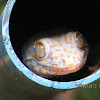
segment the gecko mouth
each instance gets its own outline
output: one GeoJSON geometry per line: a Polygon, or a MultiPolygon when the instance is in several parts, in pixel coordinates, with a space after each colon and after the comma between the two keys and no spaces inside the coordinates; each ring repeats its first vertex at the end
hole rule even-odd
{"type": "MultiPolygon", "coordinates": [[[[13,9],[10,20],[10,24],[9,28],[11,41],[14,49],[17,55],[20,59],[22,61],[21,53],[21,49],[26,40],[33,35],[35,36],[33,37],[46,37],[47,35],[52,36],[56,34],[58,35],[60,33],[59,30],[65,32],[67,32],[66,28],[72,28],[67,30],[69,30],[74,31],[71,29],[73,29],[82,33],[83,33],[84,36],[89,44],[90,51],[87,62],[86,63],[82,69],[81,69],[77,72],[71,74],[65,75],[62,76],[65,77],[66,80],[63,79],[65,78],[51,78],[51,80],[65,81],[72,81],[76,80],[81,79],[91,74],[90,70],[89,72],[87,65],[88,66],[92,64],[94,65],[94,62],[97,63],[96,61],[99,59],[98,55],[99,46],[97,49],[96,44],[100,43],[99,38],[100,28],[99,30],[100,22],[100,17],[98,14],[97,6],[96,8],[92,3],[93,2],[87,2],[87,4],[84,4],[83,6],[80,2],[80,5],[76,3],[74,4],[77,6],[72,6],[72,9],[67,9],[66,6],[61,7],[58,5],[43,5],[39,7],[41,8],[37,8],[38,4],[37,5],[33,7],[33,9],[29,12],[31,8],[26,8],[27,4],[24,4],[23,2],[23,8],[21,3],[17,3],[17,1],[13,9]],[[54,33],[48,32],[48,34],[44,33],[43,35],[43,32],[45,32],[51,29],[55,29],[53,28],[57,28],[59,29],[57,32],[57,29],[54,33]],[[28,12],[32,15],[30,17],[29,14],[26,14],[26,10],[28,12]],[[32,14],[31,13],[32,12],[34,12],[34,15],[32,14]],[[64,13],[67,12],[67,14],[64,13]],[[84,6],[84,5],[85,5],[85,9],[84,6]],[[81,13],[80,11],[81,8],[81,13]],[[39,16],[42,15],[41,17],[39,16]],[[37,34],[40,33],[42,34],[37,34]],[[93,59],[96,58],[95,60],[93,59]],[[38,9],[35,9],[36,8],[38,9]],[[74,15],[76,16],[73,16],[74,15]]],[[[45,54],[43,49],[42,55],[38,54],[36,55],[39,57],[45,57],[45,54]]],[[[82,47],[80,47],[80,44],[78,45],[80,49],[85,49],[82,47]]],[[[40,46],[42,46],[43,45],[39,44],[36,49],[40,46]]]]}

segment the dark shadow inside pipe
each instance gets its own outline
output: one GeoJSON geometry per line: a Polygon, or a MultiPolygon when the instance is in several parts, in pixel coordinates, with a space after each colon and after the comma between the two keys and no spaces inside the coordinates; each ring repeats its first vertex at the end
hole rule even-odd
{"type": "MultiPolygon", "coordinates": [[[[100,33],[100,20],[99,9],[97,5],[93,1],[81,2],[83,1],[78,2],[74,1],[75,2],[69,1],[71,2],[66,2],[66,4],[60,3],[53,4],[47,3],[33,3],[33,1],[27,2],[24,0],[20,0],[16,2],[12,11],[10,19],[9,34],[10,34],[11,42],[16,53],[18,57],[22,60],[21,55],[21,50],[23,45],[27,39],[34,35],[35,35],[40,32],[45,32],[52,29],[60,27],[72,28],[82,33],[88,42],[89,44],[90,52],[93,52],[94,48],[95,45],[100,43],[99,37],[100,33]]],[[[58,77],[51,78],[51,80],[62,81],[73,81],[78,80],[87,76],[91,74],[91,72],[89,71],[87,66],[90,66],[93,59],[92,60],[88,60],[94,57],[90,55],[89,56],[85,66],[80,70],[78,72],[62,76],[58,78],[58,77]]]]}

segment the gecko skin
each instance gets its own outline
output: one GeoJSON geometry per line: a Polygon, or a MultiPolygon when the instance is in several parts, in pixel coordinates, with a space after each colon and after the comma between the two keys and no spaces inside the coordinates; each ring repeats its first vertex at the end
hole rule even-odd
{"type": "Polygon", "coordinates": [[[86,61],[88,53],[88,49],[87,46],[83,46],[85,45],[85,41],[82,37],[81,33],[77,32],[69,32],[65,34],[59,35],[61,36],[56,36],[52,37],[42,38],[38,40],[30,42],[27,46],[24,46],[23,53],[22,55],[24,64],[32,71],[35,73],[39,74],[48,75],[64,75],[78,71],[84,64],[86,61]]]}

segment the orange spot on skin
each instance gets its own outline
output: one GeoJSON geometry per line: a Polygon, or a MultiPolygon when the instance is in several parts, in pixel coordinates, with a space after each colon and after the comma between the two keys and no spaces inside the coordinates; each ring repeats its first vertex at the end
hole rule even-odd
{"type": "Polygon", "coordinates": [[[39,67],[39,72],[43,72],[44,71],[40,68],[39,67]]]}
{"type": "Polygon", "coordinates": [[[30,49],[29,54],[31,57],[35,58],[35,56],[32,51],[32,49],[30,49]]]}
{"type": "Polygon", "coordinates": [[[56,64],[52,64],[52,67],[58,67],[58,65],[56,64]]]}
{"type": "Polygon", "coordinates": [[[29,65],[33,68],[35,68],[35,66],[33,65],[29,65]]]}
{"type": "Polygon", "coordinates": [[[69,44],[69,42],[67,40],[66,34],[64,37],[66,45],[67,44],[69,44]]]}
{"type": "Polygon", "coordinates": [[[54,67],[53,69],[52,67],[52,71],[55,71],[54,67]]]}
{"type": "Polygon", "coordinates": [[[52,41],[51,39],[52,43],[54,43],[53,39],[52,41]]]}
{"type": "Polygon", "coordinates": [[[55,56],[55,59],[58,59],[58,56],[55,56]]]}
{"type": "Polygon", "coordinates": [[[47,66],[43,65],[42,67],[45,69],[47,69],[47,66]]]}
{"type": "Polygon", "coordinates": [[[63,57],[65,55],[61,54],[60,53],[60,57],[63,57]]]}
{"type": "Polygon", "coordinates": [[[67,53],[72,53],[72,51],[70,51],[67,53]]]}
{"type": "Polygon", "coordinates": [[[70,42],[68,43],[72,45],[73,43],[74,42],[70,42]]]}
{"type": "Polygon", "coordinates": [[[50,61],[53,61],[53,57],[49,58],[52,60],[50,61]]]}
{"type": "Polygon", "coordinates": [[[68,40],[72,41],[72,35],[70,35],[70,39],[68,40]]]}
{"type": "Polygon", "coordinates": [[[54,39],[59,43],[61,43],[61,41],[57,39],[54,39]]]}
{"type": "Polygon", "coordinates": [[[58,62],[61,66],[62,62],[61,61],[58,62]]]}
{"type": "Polygon", "coordinates": [[[66,47],[65,49],[63,49],[64,52],[68,52],[67,51],[66,47]]]}
{"type": "Polygon", "coordinates": [[[73,68],[70,68],[70,70],[73,70],[73,68]]]}
{"type": "Polygon", "coordinates": [[[47,40],[45,39],[44,37],[43,41],[47,40]]]}
{"type": "Polygon", "coordinates": [[[52,71],[51,67],[50,69],[49,67],[49,71],[52,71]]]}
{"type": "Polygon", "coordinates": [[[72,63],[67,65],[70,67],[73,67],[74,64],[72,63]]]}
{"type": "Polygon", "coordinates": [[[58,75],[58,72],[55,72],[55,75],[58,75]]]}
{"type": "Polygon", "coordinates": [[[64,72],[64,69],[61,69],[61,72],[64,72]]]}
{"type": "Polygon", "coordinates": [[[80,64],[79,67],[80,68],[83,66],[80,64]]]}
{"type": "Polygon", "coordinates": [[[28,62],[33,63],[33,61],[31,60],[28,62]]]}
{"type": "Polygon", "coordinates": [[[78,67],[79,66],[74,67],[77,69],[78,67]]]}
{"type": "Polygon", "coordinates": [[[60,49],[56,49],[55,51],[62,51],[60,49]]]}
{"type": "Polygon", "coordinates": [[[37,62],[36,66],[40,66],[37,62]]]}
{"type": "Polygon", "coordinates": [[[67,55],[68,58],[70,58],[70,55],[67,55]]]}
{"type": "Polygon", "coordinates": [[[80,61],[82,60],[78,57],[74,57],[78,60],[80,61]]]}
{"type": "Polygon", "coordinates": [[[52,68],[53,67],[56,65],[52,64],[52,68]]]}
{"type": "Polygon", "coordinates": [[[69,47],[73,49],[74,47],[73,46],[69,47]]]}
{"type": "Polygon", "coordinates": [[[74,52],[75,56],[77,53],[75,50],[74,52]]]}
{"type": "Polygon", "coordinates": [[[80,51],[81,54],[83,51],[80,51]]]}
{"type": "Polygon", "coordinates": [[[51,48],[57,47],[57,45],[52,45],[51,48]]]}
{"type": "Polygon", "coordinates": [[[56,72],[52,75],[58,75],[58,72],[56,72]]]}
{"type": "Polygon", "coordinates": [[[56,68],[58,67],[57,63],[56,66],[55,64],[56,68]]]}
{"type": "Polygon", "coordinates": [[[64,67],[66,63],[63,63],[63,65],[64,67]]]}
{"type": "Polygon", "coordinates": [[[59,72],[59,69],[56,69],[57,72],[59,72]]]}
{"type": "Polygon", "coordinates": [[[48,44],[51,42],[47,41],[48,44]]]}
{"type": "Polygon", "coordinates": [[[63,44],[59,44],[59,46],[63,46],[63,44]]]}
{"type": "Polygon", "coordinates": [[[42,60],[39,62],[49,62],[49,59],[45,59],[47,60],[42,60]]]}
{"type": "Polygon", "coordinates": [[[66,71],[68,71],[67,67],[65,70],[66,71]]]}
{"type": "Polygon", "coordinates": [[[51,73],[47,72],[45,73],[48,75],[51,73]]]}

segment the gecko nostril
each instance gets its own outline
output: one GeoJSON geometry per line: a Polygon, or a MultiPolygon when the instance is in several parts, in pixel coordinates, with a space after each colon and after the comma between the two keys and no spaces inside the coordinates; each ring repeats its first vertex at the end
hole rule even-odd
{"type": "Polygon", "coordinates": [[[41,58],[45,57],[46,53],[45,55],[45,49],[42,43],[37,43],[35,46],[35,51],[36,57],[41,58]]]}

